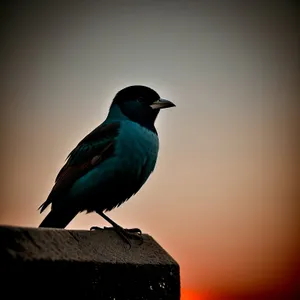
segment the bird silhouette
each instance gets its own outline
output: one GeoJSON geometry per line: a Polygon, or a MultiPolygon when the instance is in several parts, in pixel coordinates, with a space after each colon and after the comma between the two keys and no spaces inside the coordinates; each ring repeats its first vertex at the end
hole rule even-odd
{"type": "MultiPolygon", "coordinates": [[[[56,176],[55,183],[47,199],[39,208],[41,214],[51,203],[51,210],[38,227],[65,228],[77,214],[84,211],[88,213],[96,212],[112,225],[113,229],[117,231],[124,240],[130,244],[129,238],[141,237],[141,231],[137,228],[125,229],[113,221],[104,213],[119,206],[139,191],[155,168],[159,147],[158,135],[154,125],[156,119],[161,109],[175,106],[172,102],[161,98],[157,92],[147,86],[135,85],[120,90],[115,96],[110,106],[108,114],[104,122],[83,138],[68,156],[65,164],[56,176]]],[[[95,226],[90,229],[100,229],[95,226]]]]}

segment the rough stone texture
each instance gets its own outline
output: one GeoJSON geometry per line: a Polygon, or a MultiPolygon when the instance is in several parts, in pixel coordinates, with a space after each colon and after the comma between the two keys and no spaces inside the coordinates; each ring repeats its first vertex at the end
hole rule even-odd
{"type": "Polygon", "coordinates": [[[4,226],[0,226],[0,251],[1,295],[6,294],[6,299],[15,299],[15,297],[29,298],[36,297],[44,298],[45,296],[72,299],[72,297],[83,299],[108,299],[112,300],[135,299],[180,299],[180,285],[179,266],[173,258],[149,235],[143,234],[144,241],[142,245],[133,240],[131,249],[113,230],[108,229],[93,231],[67,230],[61,229],[31,228],[4,226]]]}

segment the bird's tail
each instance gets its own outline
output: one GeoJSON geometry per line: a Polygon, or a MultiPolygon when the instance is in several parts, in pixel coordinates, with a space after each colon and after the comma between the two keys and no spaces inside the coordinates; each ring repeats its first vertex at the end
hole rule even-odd
{"type": "Polygon", "coordinates": [[[51,210],[39,226],[40,227],[60,228],[65,228],[77,214],[77,212],[73,211],[69,211],[51,210]]]}

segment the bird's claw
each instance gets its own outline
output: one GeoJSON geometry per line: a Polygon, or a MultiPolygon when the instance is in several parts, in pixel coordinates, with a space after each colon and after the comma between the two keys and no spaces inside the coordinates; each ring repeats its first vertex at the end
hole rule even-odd
{"type": "Polygon", "coordinates": [[[127,229],[125,229],[121,227],[116,227],[114,228],[116,231],[127,244],[129,244],[129,248],[131,248],[131,244],[130,239],[140,240],[139,246],[140,245],[143,243],[143,239],[141,230],[137,228],[127,229]]]}
{"type": "Polygon", "coordinates": [[[136,234],[141,235],[142,233],[142,231],[138,228],[131,228],[129,229],[124,229],[125,231],[132,234],[136,234]]]}
{"type": "Polygon", "coordinates": [[[90,231],[98,230],[102,230],[106,227],[102,228],[97,226],[92,226],[90,229],[90,231]]]}
{"type": "Polygon", "coordinates": [[[133,239],[138,240],[140,241],[139,245],[141,245],[143,242],[142,231],[138,228],[132,228],[126,229],[128,228],[122,228],[121,226],[109,227],[103,227],[103,228],[96,226],[92,226],[90,229],[91,231],[108,229],[113,230],[115,230],[126,243],[129,244],[130,249],[131,247],[131,243],[129,239],[133,239]]]}

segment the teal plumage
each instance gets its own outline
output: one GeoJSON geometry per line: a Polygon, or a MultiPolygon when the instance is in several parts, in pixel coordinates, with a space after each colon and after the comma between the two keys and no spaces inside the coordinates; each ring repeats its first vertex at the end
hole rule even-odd
{"type": "Polygon", "coordinates": [[[158,151],[158,136],[152,132],[131,121],[120,121],[119,133],[114,145],[114,154],[102,163],[97,165],[89,172],[77,180],[73,185],[68,194],[71,199],[80,198],[85,196],[87,190],[96,194],[99,190],[99,194],[107,195],[107,198],[97,199],[84,199],[84,205],[89,211],[96,210],[96,208],[108,211],[118,206],[137,192],[147,179],[154,169],[156,162],[158,151]],[[89,204],[86,201],[94,203],[89,204]],[[109,182],[113,183],[112,187],[109,182]]]}
{"type": "Polygon", "coordinates": [[[154,90],[143,86],[131,86],[120,91],[115,97],[110,107],[106,120],[82,140],[69,155],[66,163],[57,176],[55,184],[46,201],[40,206],[41,212],[51,203],[51,210],[39,227],[49,227],[64,228],[80,212],[84,211],[91,212],[95,211],[109,221],[113,226],[117,225],[119,230],[123,229],[107,217],[104,212],[109,211],[118,206],[138,192],[155,168],[159,147],[159,139],[154,124],[160,109],[175,106],[172,102],[160,98],[154,90]]]}

